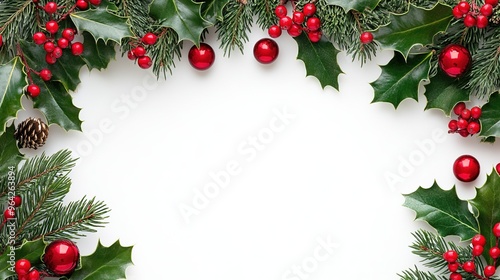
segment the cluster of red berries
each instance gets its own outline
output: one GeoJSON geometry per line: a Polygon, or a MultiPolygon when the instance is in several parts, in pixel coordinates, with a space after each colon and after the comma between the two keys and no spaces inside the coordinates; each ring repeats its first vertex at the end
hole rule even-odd
{"type": "Polygon", "coordinates": [[[151,58],[147,55],[146,54],[146,46],[150,45],[154,45],[157,42],[158,36],[151,32],[147,32],[140,40],[140,42],[137,42],[136,46],[132,49],[128,51],[127,55],[130,60],[137,60],[137,63],[139,67],[143,69],[147,69],[151,67],[152,66],[152,62],[151,58]]]}
{"type": "Polygon", "coordinates": [[[4,220],[3,218],[4,224],[8,219],[12,219],[15,218],[16,214],[15,213],[15,208],[16,208],[20,206],[22,202],[22,197],[17,195],[12,197],[9,200],[7,208],[4,212],[4,220]]]}
{"type": "Polygon", "coordinates": [[[481,117],[482,111],[480,107],[474,106],[470,110],[466,108],[465,102],[458,102],[453,109],[454,113],[458,116],[458,120],[450,120],[448,124],[449,133],[457,133],[464,137],[465,137],[479,133],[481,129],[479,118],[481,117]]]}
{"type": "MultiPolygon", "coordinates": [[[[480,276],[479,271],[477,271],[475,259],[480,257],[483,253],[486,242],[486,238],[482,234],[477,234],[471,239],[472,251],[472,259],[461,263],[458,260],[459,254],[454,250],[448,250],[443,254],[443,258],[448,264],[448,269],[451,273],[449,280],[462,280],[463,278],[462,274],[460,274],[459,269],[474,276],[479,279],[486,279],[480,276]]],[[[496,223],[493,227],[492,231],[496,238],[496,245],[490,248],[488,253],[495,263],[500,256],[500,250],[498,242],[500,235],[500,223],[496,223]]],[[[496,269],[495,265],[486,265],[481,273],[488,279],[496,273],[496,269]]]]}
{"type": "Polygon", "coordinates": [[[39,280],[40,278],[40,273],[36,268],[32,268],[30,261],[26,259],[20,259],[16,261],[15,266],[15,271],[18,276],[18,280],[39,280]]]}
{"type": "Polygon", "coordinates": [[[280,22],[276,25],[272,25],[268,30],[269,37],[276,38],[282,35],[282,30],[286,30],[290,36],[295,37],[301,35],[303,31],[306,32],[308,37],[311,42],[317,42],[322,38],[321,25],[321,20],[315,16],[316,12],[316,5],[313,3],[308,3],[303,6],[302,11],[298,10],[293,10],[292,16],[287,16],[288,12],[285,5],[278,5],[275,9],[275,14],[278,18],[280,22]]]}
{"type": "Polygon", "coordinates": [[[474,1],[473,1],[472,5],[467,1],[462,0],[455,6],[454,6],[452,11],[453,15],[456,19],[463,19],[464,25],[469,28],[475,26],[478,28],[483,28],[487,27],[489,22],[489,18],[493,13],[494,8],[498,5],[498,0],[485,0],[483,5],[481,6],[476,5],[474,1]]]}

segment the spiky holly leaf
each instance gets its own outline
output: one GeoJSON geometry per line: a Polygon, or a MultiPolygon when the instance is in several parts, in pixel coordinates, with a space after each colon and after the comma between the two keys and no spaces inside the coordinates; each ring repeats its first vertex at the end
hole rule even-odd
{"type": "Polygon", "coordinates": [[[372,10],[377,6],[380,1],[381,0],[327,0],[328,5],[336,5],[341,7],[347,12],[351,10],[355,10],[357,11],[362,12],[367,8],[371,9],[372,10]]]}
{"type": "Polygon", "coordinates": [[[111,60],[115,58],[116,54],[115,47],[117,45],[113,42],[109,41],[107,43],[102,40],[97,40],[88,32],[83,32],[84,42],[84,51],[81,57],[84,61],[89,69],[89,70],[96,69],[100,70],[106,68],[111,60]]]}
{"type": "Polygon", "coordinates": [[[206,20],[213,21],[210,19],[215,19],[221,21],[223,20],[223,10],[226,5],[230,0],[209,0],[204,2],[203,1],[201,11],[202,11],[202,15],[206,20]]]}
{"type": "Polygon", "coordinates": [[[490,258],[488,252],[491,247],[495,246],[496,238],[493,234],[492,229],[494,225],[500,221],[500,177],[496,171],[492,171],[490,175],[488,175],[485,184],[481,187],[476,189],[477,193],[474,199],[470,200],[470,204],[474,207],[478,215],[477,219],[479,223],[479,232],[486,237],[487,242],[485,246],[484,255],[486,258],[490,258]]]}
{"type": "Polygon", "coordinates": [[[26,76],[23,70],[23,66],[19,57],[16,57],[9,62],[3,65],[0,65],[0,134],[5,132],[8,121],[16,117],[18,111],[22,109],[21,98],[23,95],[23,89],[26,85],[26,76]]]}
{"type": "Polygon", "coordinates": [[[88,31],[96,40],[100,39],[107,43],[110,40],[119,44],[123,38],[130,37],[134,37],[127,18],[118,16],[105,8],[101,7],[96,9],[91,9],[70,14],[70,17],[79,32],[88,31]]]}
{"type": "Polygon", "coordinates": [[[154,0],[150,5],[149,14],[155,19],[159,20],[162,26],[171,28],[179,35],[179,42],[183,40],[189,40],[199,47],[202,31],[213,24],[205,20],[201,15],[201,4],[188,0],[154,0]]]}
{"type": "Polygon", "coordinates": [[[466,90],[459,86],[456,79],[451,78],[440,71],[439,70],[438,74],[430,79],[430,83],[424,87],[426,88],[425,95],[427,99],[427,104],[425,109],[431,109],[433,108],[442,110],[445,114],[449,116],[454,106],[459,102],[464,101],[468,101],[470,96],[466,90]]]}
{"type": "Polygon", "coordinates": [[[487,103],[482,106],[481,124],[482,128],[481,129],[480,136],[487,138],[492,136],[496,137],[500,137],[500,93],[493,93],[490,97],[487,103]]]}
{"type": "MultiPolygon", "coordinates": [[[[10,244],[6,244],[6,249],[0,257],[0,279],[5,279],[12,275],[16,275],[14,270],[15,260],[23,258],[29,260],[32,265],[36,265],[41,264],[41,259],[39,258],[43,255],[46,245],[41,239],[34,241],[24,242],[20,248],[15,247],[10,244]]],[[[8,226],[9,222],[5,225],[8,226]]]]}
{"type": "Polygon", "coordinates": [[[448,191],[441,189],[435,182],[431,188],[427,189],[419,187],[415,192],[405,195],[405,201],[403,205],[415,211],[416,213],[416,219],[425,221],[435,228],[442,237],[453,235],[459,236],[463,240],[469,240],[480,231],[475,217],[469,210],[467,201],[460,200],[456,192],[455,187],[448,191]]]}
{"type": "Polygon", "coordinates": [[[306,35],[303,34],[295,38],[298,45],[298,54],[297,58],[303,61],[306,68],[307,76],[315,76],[320,82],[323,88],[329,85],[338,90],[339,89],[338,76],[343,73],[337,61],[337,56],[339,52],[330,41],[322,40],[316,43],[311,42],[306,35]]]}
{"type": "Polygon", "coordinates": [[[75,271],[69,278],[69,280],[113,280],[126,278],[125,271],[128,266],[133,264],[131,257],[133,247],[122,247],[118,240],[108,248],[104,246],[99,242],[94,253],[88,256],[81,257],[81,268],[75,271]]]}
{"type": "Polygon", "coordinates": [[[395,50],[407,57],[413,46],[431,44],[435,35],[446,30],[452,18],[451,8],[442,4],[438,4],[429,10],[410,5],[409,11],[405,14],[400,15],[390,14],[390,24],[382,27],[373,33],[374,37],[384,49],[390,49],[395,50]]]}
{"type": "Polygon", "coordinates": [[[425,54],[421,55],[411,56],[405,61],[405,59],[400,53],[395,53],[394,58],[386,65],[382,67],[382,72],[380,76],[375,82],[371,83],[374,89],[374,98],[372,102],[387,102],[392,103],[396,109],[402,101],[407,98],[418,100],[418,89],[419,83],[423,80],[428,79],[430,67],[430,62],[432,57],[432,53],[425,54]]]}
{"type": "Polygon", "coordinates": [[[0,137],[0,172],[1,176],[8,174],[9,171],[13,171],[13,169],[17,169],[19,162],[23,159],[23,155],[19,152],[14,135],[15,129],[13,123],[11,126],[7,127],[6,131],[0,137]]]}

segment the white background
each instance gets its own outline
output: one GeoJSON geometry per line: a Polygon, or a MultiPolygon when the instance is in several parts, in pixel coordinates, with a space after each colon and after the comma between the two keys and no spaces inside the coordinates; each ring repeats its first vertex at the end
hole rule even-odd
{"type": "MultiPolygon", "coordinates": [[[[82,108],[83,132],[66,132],[52,125],[48,142],[43,148],[29,154],[52,153],[67,147],[81,157],[72,173],[73,185],[67,200],[76,200],[85,195],[104,200],[112,210],[106,227],[78,242],[82,255],[91,254],[99,238],[107,246],[119,239],[124,246],[134,245],[133,258],[135,265],[127,269],[127,279],[225,280],[338,279],[359,279],[360,275],[373,279],[399,279],[396,274],[418,262],[408,247],[413,240],[410,233],[426,225],[414,220],[414,212],[402,206],[404,193],[412,192],[419,186],[430,187],[435,179],[446,190],[457,184],[461,198],[473,198],[475,185],[480,186],[500,158],[500,145],[481,144],[478,139],[446,134],[448,119],[439,110],[424,111],[425,97],[421,95],[421,103],[406,99],[396,111],[390,104],[371,104],[373,91],[370,85],[380,74],[380,65],[387,64],[393,52],[381,52],[375,60],[363,66],[342,53],[338,58],[344,72],[339,78],[340,92],[330,87],[323,89],[315,77],[307,77],[303,63],[296,59],[297,51],[296,43],[286,35],[277,40],[280,47],[279,59],[269,66],[257,63],[252,54],[253,43],[268,34],[254,28],[243,56],[235,50],[229,58],[223,56],[213,33],[206,40],[217,51],[215,64],[208,71],[200,72],[189,66],[186,54],[192,43],[185,43],[182,60],[177,62],[172,74],[156,82],[149,70],[143,70],[125,58],[117,58],[105,72],[81,70],[82,83],[73,95],[75,104],[82,108]],[[239,173],[229,176],[229,183],[212,196],[187,222],[180,209],[181,205],[194,207],[193,202],[206,185],[214,182],[209,173],[225,172],[227,164],[237,164],[239,173]],[[482,166],[480,177],[471,184],[459,183],[452,174],[452,162],[461,154],[472,154],[478,158],[482,166]],[[279,122],[280,130],[273,129],[277,111],[294,115],[287,123],[279,122]],[[250,145],[251,137],[260,137],[258,151],[250,145]],[[327,250],[320,246],[325,242],[334,244],[327,250]],[[390,175],[399,179],[391,183],[386,179],[390,175]]],[[[28,110],[19,114],[19,120],[38,115],[36,111],[28,110]]]]}

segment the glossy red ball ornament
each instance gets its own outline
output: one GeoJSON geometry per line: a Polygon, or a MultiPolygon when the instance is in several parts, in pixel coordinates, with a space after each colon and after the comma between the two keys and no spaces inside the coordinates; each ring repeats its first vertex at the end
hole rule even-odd
{"type": "Polygon", "coordinates": [[[206,70],[212,66],[215,60],[215,53],[212,47],[205,43],[201,43],[198,49],[195,44],[189,51],[188,55],[188,59],[193,68],[200,70],[206,70]]]}
{"type": "Polygon", "coordinates": [[[80,256],[78,247],[71,241],[66,239],[62,239],[51,242],[45,249],[45,252],[43,256],[43,261],[47,268],[57,276],[62,276],[67,275],[73,272],[77,266],[79,261],[80,256]]]}
{"type": "Polygon", "coordinates": [[[471,62],[471,56],[469,51],[464,47],[460,45],[456,44],[451,44],[444,48],[439,56],[439,66],[448,76],[453,77],[458,77],[465,73],[469,67],[471,62]]]}
{"type": "Polygon", "coordinates": [[[453,173],[457,179],[463,182],[470,182],[475,180],[479,176],[480,170],[480,165],[477,159],[470,155],[462,155],[456,159],[453,165],[453,173]]]}
{"type": "Polygon", "coordinates": [[[269,38],[263,38],[256,42],[256,43],[253,50],[254,56],[257,61],[263,64],[268,64],[274,62],[278,56],[279,52],[279,48],[277,43],[273,40],[269,38]]]}

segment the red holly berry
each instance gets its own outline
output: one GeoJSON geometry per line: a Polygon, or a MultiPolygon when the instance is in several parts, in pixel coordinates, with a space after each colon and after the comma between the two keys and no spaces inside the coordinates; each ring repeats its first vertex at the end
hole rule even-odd
{"type": "Polygon", "coordinates": [[[444,253],[443,254],[443,259],[449,263],[457,262],[456,261],[458,258],[458,253],[454,250],[449,250],[444,253]]]}
{"type": "Polygon", "coordinates": [[[127,53],[127,57],[131,60],[135,60],[137,58],[132,50],[129,50],[127,53]]]}
{"type": "Polygon", "coordinates": [[[458,120],[450,120],[448,124],[449,132],[456,132],[458,130],[457,121],[458,120]]]}
{"type": "Polygon", "coordinates": [[[493,227],[492,230],[493,234],[497,237],[500,237],[500,223],[496,223],[493,227]]]}
{"type": "Polygon", "coordinates": [[[286,16],[287,14],[287,8],[283,5],[278,5],[275,9],[275,13],[278,18],[281,18],[286,16]]]}
{"type": "Polygon", "coordinates": [[[38,96],[40,93],[40,87],[38,85],[34,84],[30,84],[27,88],[27,91],[30,96],[34,98],[38,96]]]}
{"type": "Polygon", "coordinates": [[[482,109],[480,107],[476,106],[475,106],[470,109],[471,113],[471,117],[476,120],[480,118],[482,113],[482,109]]]}
{"type": "Polygon", "coordinates": [[[500,173],[500,163],[498,163],[495,167],[496,170],[499,175],[500,173]]]}
{"type": "Polygon", "coordinates": [[[494,259],[496,259],[500,257],[500,248],[495,246],[496,247],[491,247],[489,251],[489,255],[494,259]]]}
{"type": "Polygon", "coordinates": [[[461,118],[467,120],[469,120],[471,116],[471,111],[469,109],[465,108],[461,111],[460,116],[461,118]]]}
{"type": "Polygon", "coordinates": [[[464,16],[464,12],[463,14],[458,7],[459,6],[454,6],[453,10],[452,8],[452,13],[455,18],[458,19],[462,18],[464,16]]]}
{"type": "Polygon", "coordinates": [[[61,57],[63,54],[63,52],[61,48],[57,46],[53,49],[55,50],[50,54],[57,59],[61,57]]]}
{"type": "Polygon", "coordinates": [[[299,36],[302,32],[302,27],[299,25],[294,23],[287,31],[288,33],[291,37],[295,37],[299,36]]]}
{"type": "Polygon", "coordinates": [[[56,46],[55,45],[52,41],[49,41],[45,42],[44,46],[44,50],[48,53],[52,53],[54,50],[56,46]]]}
{"type": "Polygon", "coordinates": [[[474,27],[476,24],[476,18],[473,16],[469,14],[467,14],[464,19],[464,24],[465,26],[471,28],[469,27],[474,27]]]}
{"type": "Polygon", "coordinates": [[[4,46],[3,45],[3,37],[0,33],[0,47],[4,46]]]}
{"type": "Polygon", "coordinates": [[[307,33],[308,37],[311,42],[315,43],[321,40],[322,34],[322,32],[318,30],[316,31],[311,31],[307,33]]]}
{"type": "Polygon", "coordinates": [[[14,208],[10,208],[10,207],[4,211],[4,220],[11,219],[15,218],[15,212],[14,208]]]}
{"type": "Polygon", "coordinates": [[[448,270],[451,272],[456,272],[458,270],[459,266],[459,264],[455,262],[451,263],[448,263],[448,270]]]}
{"type": "Polygon", "coordinates": [[[55,2],[49,1],[49,3],[48,1],[44,7],[45,12],[49,13],[47,14],[52,14],[56,12],[58,8],[57,3],[55,2]]]}
{"type": "Polygon", "coordinates": [[[457,5],[457,6],[462,13],[465,14],[469,12],[470,10],[470,4],[466,1],[460,1],[457,5]]]}
{"type": "Polygon", "coordinates": [[[440,68],[450,77],[458,77],[465,73],[469,66],[471,61],[471,57],[469,51],[464,47],[460,45],[454,44],[450,44],[443,49],[440,54],[438,60],[440,68]]]}
{"type": "Polygon", "coordinates": [[[63,49],[68,48],[69,46],[69,40],[65,38],[62,37],[58,39],[57,42],[58,47],[62,48],[63,49]]]}
{"type": "Polygon", "coordinates": [[[141,46],[138,46],[133,49],[133,51],[134,55],[138,58],[143,56],[147,53],[146,52],[145,48],[141,46]]]}
{"type": "Polygon", "coordinates": [[[462,110],[466,108],[466,106],[464,102],[460,102],[456,104],[453,109],[453,111],[458,117],[461,114],[462,110]]]}
{"type": "Polygon", "coordinates": [[[493,6],[490,4],[484,4],[480,9],[480,13],[485,16],[488,17],[492,15],[493,11],[493,6]]]}
{"type": "Polygon", "coordinates": [[[468,125],[468,121],[464,119],[460,118],[457,121],[457,125],[458,129],[466,129],[468,125]]]}
{"type": "Polygon", "coordinates": [[[273,25],[268,29],[268,33],[271,38],[279,38],[277,37],[281,36],[282,32],[281,28],[277,25],[273,25]]]}
{"type": "Polygon", "coordinates": [[[61,34],[63,38],[67,39],[69,41],[73,41],[75,36],[75,30],[72,28],[65,28],[62,32],[61,34]]]}
{"type": "Polygon", "coordinates": [[[480,170],[480,165],[477,159],[470,155],[462,155],[456,159],[453,165],[453,172],[456,178],[461,181],[466,182],[470,182],[475,180],[479,176],[480,170]]]}
{"type": "Polygon", "coordinates": [[[362,32],[360,36],[360,40],[362,44],[368,44],[372,42],[374,37],[373,38],[373,34],[370,32],[362,32]]]}
{"type": "Polygon", "coordinates": [[[38,270],[34,269],[30,271],[27,276],[28,276],[28,280],[40,280],[40,274],[38,270]]]}
{"type": "Polygon", "coordinates": [[[478,257],[476,256],[480,256],[483,252],[484,251],[484,247],[481,245],[474,245],[472,249],[472,255],[478,257]]]}
{"type": "Polygon", "coordinates": [[[486,238],[482,235],[480,234],[476,234],[471,240],[472,245],[476,245],[485,246],[486,242],[486,238]]]}
{"type": "Polygon", "coordinates": [[[476,18],[476,27],[481,29],[487,27],[489,22],[488,17],[483,15],[478,15],[476,18]]]}
{"type": "Polygon", "coordinates": [[[472,121],[468,124],[467,129],[468,133],[472,135],[479,133],[481,127],[479,123],[474,121],[472,121]]]}
{"type": "Polygon", "coordinates": [[[42,32],[35,32],[33,36],[33,40],[35,44],[40,45],[46,42],[47,39],[45,34],[42,32]]]}
{"type": "Polygon", "coordinates": [[[49,20],[45,25],[46,29],[49,33],[53,34],[57,33],[58,29],[59,29],[59,25],[58,25],[57,21],[53,20],[49,20]]]}
{"type": "Polygon", "coordinates": [[[315,31],[319,29],[320,29],[321,25],[321,20],[319,18],[315,17],[309,17],[306,22],[306,24],[307,28],[311,31],[315,31]]]}
{"type": "Polygon", "coordinates": [[[489,277],[493,276],[495,274],[496,270],[495,266],[491,265],[486,265],[488,266],[484,267],[484,276],[489,277]]]}
{"type": "Polygon", "coordinates": [[[73,55],[78,56],[82,54],[84,50],[84,45],[82,43],[78,42],[71,44],[71,51],[73,55]]]}
{"type": "Polygon", "coordinates": [[[152,61],[150,57],[146,55],[138,58],[138,63],[139,67],[143,69],[147,69],[151,67],[152,65],[152,61]]]}
{"type": "Polygon", "coordinates": [[[263,64],[268,64],[274,62],[277,58],[279,53],[279,49],[278,45],[274,40],[267,38],[263,38],[256,42],[254,46],[253,52],[255,59],[259,62],[263,64]]]}
{"type": "Polygon", "coordinates": [[[308,3],[304,5],[303,10],[304,15],[308,17],[313,16],[316,12],[316,5],[313,3],[308,3]]]}
{"type": "Polygon", "coordinates": [[[450,280],[461,280],[464,278],[461,276],[462,275],[456,272],[453,272],[450,276],[450,280]]]}
{"type": "Polygon", "coordinates": [[[462,264],[462,269],[465,271],[470,273],[475,271],[475,265],[474,261],[467,261],[462,264]]]}
{"type": "Polygon", "coordinates": [[[11,206],[18,207],[21,205],[22,201],[22,200],[21,196],[17,195],[12,198],[12,203],[13,205],[11,206]]]}
{"type": "Polygon", "coordinates": [[[468,131],[466,129],[462,129],[458,131],[459,135],[465,138],[466,137],[468,137],[470,135],[468,131]]]}
{"type": "Polygon", "coordinates": [[[298,24],[302,24],[305,20],[305,14],[303,12],[299,11],[295,11],[292,15],[292,19],[294,23],[298,24]]]}
{"type": "Polygon", "coordinates": [[[293,20],[288,16],[283,16],[285,17],[281,17],[279,21],[279,25],[282,29],[286,30],[290,28],[292,26],[293,22],[293,20]]]}
{"type": "Polygon", "coordinates": [[[498,0],[485,0],[485,4],[489,4],[493,6],[494,7],[496,7],[498,4],[498,0]]]}
{"type": "Polygon", "coordinates": [[[76,3],[76,7],[80,9],[81,10],[87,10],[89,6],[88,2],[85,0],[77,0],[76,3]]]}
{"type": "Polygon", "coordinates": [[[206,70],[210,68],[213,64],[215,60],[215,53],[212,47],[205,43],[201,43],[198,49],[197,45],[192,46],[188,53],[188,60],[192,67],[198,70],[206,70]]]}
{"type": "Polygon", "coordinates": [[[101,4],[102,0],[89,0],[89,3],[95,6],[99,6],[101,4]]]}
{"type": "Polygon", "coordinates": [[[155,44],[157,40],[157,36],[153,33],[152,32],[148,32],[141,39],[143,43],[147,45],[151,45],[155,44]]]}
{"type": "Polygon", "coordinates": [[[25,259],[20,259],[16,261],[15,266],[15,272],[19,275],[26,275],[28,274],[31,267],[31,264],[29,260],[25,259]]]}
{"type": "Polygon", "coordinates": [[[49,64],[55,64],[57,62],[57,58],[54,57],[51,53],[47,53],[45,57],[45,61],[49,64]]]}

